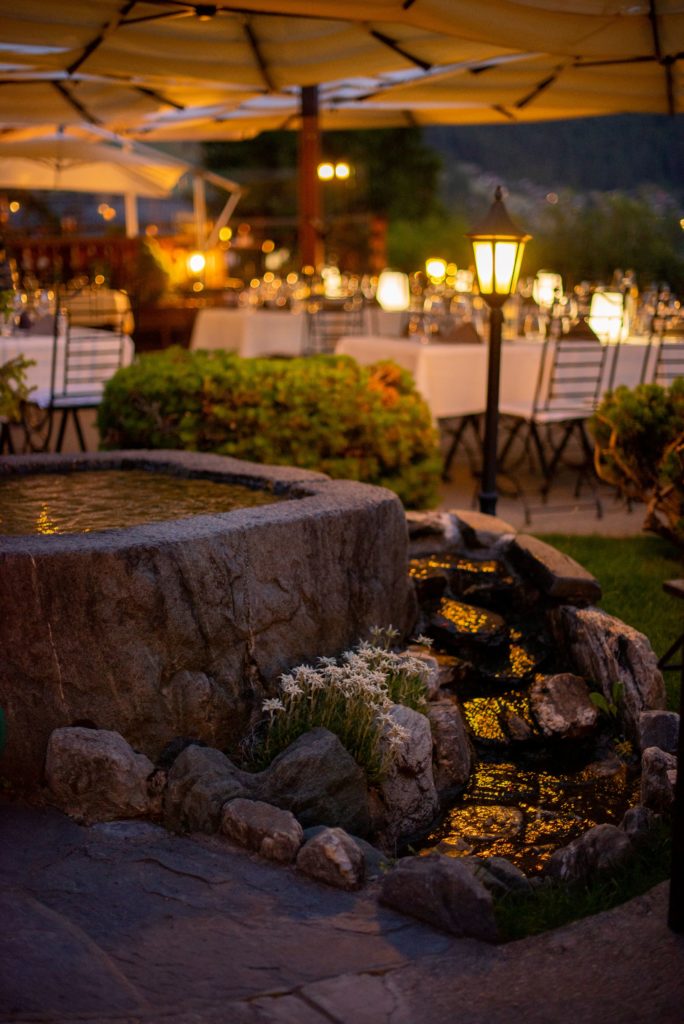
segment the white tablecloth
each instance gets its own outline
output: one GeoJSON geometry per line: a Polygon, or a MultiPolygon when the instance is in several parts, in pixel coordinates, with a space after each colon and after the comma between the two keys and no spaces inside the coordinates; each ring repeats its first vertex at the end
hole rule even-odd
{"type": "MultiPolygon", "coordinates": [[[[392,360],[412,373],[417,387],[428,403],[435,419],[455,417],[483,412],[486,406],[487,344],[473,345],[438,343],[425,344],[407,339],[366,336],[340,338],[335,352],[351,356],[364,366],[380,360],[392,360]]],[[[532,408],[544,347],[542,341],[520,340],[503,342],[499,408],[519,411],[532,408]]],[[[630,339],[618,348],[609,345],[604,374],[603,390],[609,386],[614,356],[618,352],[613,385],[624,384],[634,387],[639,381],[648,344],[642,339],[630,339]]]]}
{"type": "MultiPolygon", "coordinates": [[[[53,339],[52,335],[34,334],[18,331],[14,335],[7,337],[0,337],[0,365],[22,354],[26,359],[35,360],[35,365],[28,368],[26,378],[28,386],[36,389],[30,395],[31,400],[39,404],[49,403],[53,349],[53,339]]],[[[60,335],[57,344],[55,379],[55,387],[58,391],[63,385],[65,337],[60,335]]],[[[106,340],[113,337],[110,331],[72,327],[72,335],[90,338],[100,336],[106,340]]],[[[134,356],[134,344],[130,336],[124,336],[123,365],[130,365],[134,356]]],[[[99,394],[102,389],[102,385],[89,388],[89,394],[99,394]]]]}
{"type": "Polygon", "coordinates": [[[209,307],[199,311],[195,320],[190,342],[190,349],[224,349],[235,352],[244,357],[279,355],[298,356],[302,354],[306,337],[306,316],[302,313],[245,308],[231,309],[219,307],[209,307]]]}
{"type": "Polygon", "coordinates": [[[355,358],[360,364],[367,365],[382,360],[391,360],[410,372],[414,378],[416,386],[428,403],[435,419],[479,413],[485,409],[487,359],[485,345],[449,344],[424,344],[420,341],[372,336],[347,336],[338,342],[335,351],[355,358]]]}

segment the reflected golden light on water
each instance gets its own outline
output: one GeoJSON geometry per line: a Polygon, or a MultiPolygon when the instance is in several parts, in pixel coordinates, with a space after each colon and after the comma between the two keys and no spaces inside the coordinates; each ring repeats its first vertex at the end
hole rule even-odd
{"type": "Polygon", "coordinates": [[[492,616],[481,609],[453,600],[447,599],[442,602],[439,610],[442,615],[457,627],[460,632],[467,633],[477,633],[492,625],[492,616]]]}
{"type": "Polygon", "coordinates": [[[35,532],[39,534],[48,535],[57,533],[58,529],[54,518],[47,504],[43,504],[36,519],[36,527],[35,532]]]}

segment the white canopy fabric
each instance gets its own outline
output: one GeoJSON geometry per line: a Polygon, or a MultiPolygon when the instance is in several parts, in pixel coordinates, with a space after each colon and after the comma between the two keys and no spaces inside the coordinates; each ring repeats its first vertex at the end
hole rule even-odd
{"type": "Polygon", "coordinates": [[[137,152],[105,143],[55,135],[42,138],[4,142],[0,141],[0,188],[41,189],[95,193],[133,194],[139,196],[162,198],[168,196],[183,175],[191,170],[191,166],[161,153],[153,156],[149,150],[143,155],[137,152]]]}

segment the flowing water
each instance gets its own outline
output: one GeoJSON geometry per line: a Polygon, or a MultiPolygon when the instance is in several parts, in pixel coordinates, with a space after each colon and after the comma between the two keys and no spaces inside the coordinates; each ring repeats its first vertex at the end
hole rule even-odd
{"type": "Polygon", "coordinates": [[[545,738],[536,722],[529,694],[530,685],[541,676],[569,670],[559,659],[537,599],[527,601],[519,582],[503,563],[440,555],[412,560],[410,571],[416,583],[427,632],[434,638],[433,652],[452,669],[453,683],[442,692],[460,704],[478,759],[466,788],[451,803],[437,826],[415,846],[421,854],[437,852],[450,856],[504,856],[530,875],[539,871],[554,851],[598,823],[618,824],[627,807],[635,801],[636,767],[630,746],[603,722],[592,736],[579,740],[545,738]]]}
{"type": "Polygon", "coordinates": [[[115,470],[108,469],[53,473],[15,474],[0,480],[0,534],[10,535],[82,533],[226,512],[241,508],[266,505],[283,499],[270,492],[237,484],[201,478],[190,478],[139,469],[115,470]]]}

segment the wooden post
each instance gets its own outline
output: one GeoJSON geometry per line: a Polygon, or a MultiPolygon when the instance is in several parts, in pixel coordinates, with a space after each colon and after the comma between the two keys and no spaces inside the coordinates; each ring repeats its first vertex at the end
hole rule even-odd
{"type": "Polygon", "coordinates": [[[301,108],[302,122],[299,139],[298,196],[300,258],[302,266],[311,266],[318,270],[323,262],[323,245],[320,190],[317,172],[320,155],[320,136],[318,116],[318,86],[302,86],[301,93],[301,108]]]}

